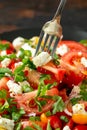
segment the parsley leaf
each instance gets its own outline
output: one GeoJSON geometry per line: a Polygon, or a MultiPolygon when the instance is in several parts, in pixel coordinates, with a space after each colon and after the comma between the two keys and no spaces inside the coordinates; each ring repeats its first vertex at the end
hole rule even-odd
{"type": "Polygon", "coordinates": [[[87,46],[87,40],[82,40],[79,42],[85,46],[87,46]]]}
{"type": "Polygon", "coordinates": [[[4,44],[0,43],[0,50],[5,50],[9,48],[9,44],[7,43],[8,44],[4,44]]]}
{"type": "Polygon", "coordinates": [[[53,58],[53,62],[57,65],[61,64],[60,63],[59,60],[59,56],[55,53],[54,52],[53,58]]]}
{"type": "Polygon", "coordinates": [[[0,61],[4,60],[5,58],[14,59],[16,58],[16,56],[13,52],[12,54],[1,56],[0,57],[0,61]]]}
{"type": "Polygon", "coordinates": [[[47,128],[47,130],[52,130],[50,123],[50,121],[48,121],[47,128]]]}
{"type": "Polygon", "coordinates": [[[1,90],[0,91],[0,98],[2,99],[6,99],[7,95],[7,91],[3,89],[1,90]]]}
{"type": "Polygon", "coordinates": [[[56,102],[53,104],[53,108],[52,113],[55,114],[57,113],[55,112],[62,112],[64,110],[65,106],[65,105],[61,97],[59,96],[53,96],[53,100],[56,102]]]}
{"type": "Polygon", "coordinates": [[[12,76],[13,75],[11,70],[8,68],[0,68],[0,78],[4,77],[6,73],[10,74],[12,76]]]}
{"type": "Polygon", "coordinates": [[[31,51],[27,50],[25,50],[22,48],[21,47],[20,52],[21,52],[19,57],[22,59],[28,57],[28,58],[32,56],[32,55],[31,51]]]}
{"type": "Polygon", "coordinates": [[[36,67],[31,60],[27,57],[22,60],[23,64],[27,66],[31,69],[37,70],[36,69],[36,67]]]}

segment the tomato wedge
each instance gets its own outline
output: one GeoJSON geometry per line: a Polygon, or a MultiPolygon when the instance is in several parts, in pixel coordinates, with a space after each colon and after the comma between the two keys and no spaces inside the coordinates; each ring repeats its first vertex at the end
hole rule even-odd
{"type": "Polygon", "coordinates": [[[63,40],[59,42],[58,47],[59,47],[64,44],[69,48],[69,52],[71,50],[73,50],[86,51],[87,53],[87,47],[86,47],[78,42],[74,41],[67,40],[63,40]]]}
{"type": "Polygon", "coordinates": [[[43,67],[38,67],[37,70],[42,73],[47,74],[53,75],[52,76],[52,78],[60,82],[63,80],[64,75],[66,71],[64,68],[60,67],[58,67],[51,62],[47,63],[48,64],[41,66],[43,67]]]}
{"type": "Polygon", "coordinates": [[[83,57],[87,59],[87,53],[82,51],[71,51],[67,53],[63,56],[62,57],[60,63],[60,65],[66,68],[66,69],[74,71],[75,73],[79,73],[82,72],[82,73],[86,74],[87,69],[83,64],[82,66],[81,59],[83,57]],[[83,72],[83,71],[84,71],[85,72],[83,72]]]}
{"type": "MultiPolygon", "coordinates": [[[[54,102],[52,99],[48,99],[47,102],[47,104],[43,106],[41,111],[38,110],[37,105],[33,106],[33,108],[30,104],[30,100],[31,102],[33,100],[34,102],[34,99],[37,93],[37,90],[34,90],[34,91],[27,93],[26,93],[19,95],[15,95],[14,97],[17,103],[19,108],[23,107],[26,112],[27,113],[31,113],[32,112],[37,114],[37,115],[47,111],[51,109],[54,102]]],[[[58,89],[57,88],[53,88],[49,90],[47,90],[47,95],[51,96],[56,95],[58,95],[58,89]]]]}
{"type": "Polygon", "coordinates": [[[87,130],[87,125],[77,125],[77,126],[72,129],[74,130],[87,130]]]}

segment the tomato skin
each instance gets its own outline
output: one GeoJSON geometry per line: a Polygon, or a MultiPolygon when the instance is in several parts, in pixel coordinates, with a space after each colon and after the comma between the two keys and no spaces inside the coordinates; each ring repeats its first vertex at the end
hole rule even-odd
{"type": "Polygon", "coordinates": [[[71,50],[78,50],[83,51],[87,51],[87,47],[86,47],[78,42],[69,40],[61,40],[58,45],[58,47],[59,47],[64,44],[69,48],[69,52],[71,50]]]}
{"type": "Polygon", "coordinates": [[[6,50],[7,54],[9,54],[13,53],[14,49],[13,45],[12,44],[12,43],[6,40],[2,40],[1,43],[4,44],[8,44],[9,46],[10,47],[6,50]]]}
{"type": "Polygon", "coordinates": [[[87,130],[87,126],[85,125],[77,125],[77,126],[72,129],[74,130],[87,130]]]}
{"type": "Polygon", "coordinates": [[[7,86],[7,83],[9,79],[8,77],[4,77],[0,79],[0,90],[4,89],[8,91],[9,90],[7,86]]]}
{"type": "Polygon", "coordinates": [[[50,122],[51,127],[55,129],[58,128],[62,129],[60,128],[62,128],[62,123],[60,119],[55,115],[48,117],[48,119],[50,122]]]}
{"type": "Polygon", "coordinates": [[[64,83],[67,84],[68,87],[72,88],[74,84],[75,85],[78,85],[80,82],[81,84],[81,82],[84,78],[85,77],[81,74],[77,74],[73,71],[68,71],[70,72],[66,73],[66,75],[63,80],[64,83]]]}
{"type": "Polygon", "coordinates": [[[53,76],[52,77],[53,79],[51,80],[55,79],[53,80],[57,81],[61,82],[63,80],[64,76],[64,75],[66,71],[65,69],[60,67],[60,68],[49,66],[51,65],[45,65],[41,67],[38,67],[37,69],[38,71],[45,74],[49,74],[53,76]]]}

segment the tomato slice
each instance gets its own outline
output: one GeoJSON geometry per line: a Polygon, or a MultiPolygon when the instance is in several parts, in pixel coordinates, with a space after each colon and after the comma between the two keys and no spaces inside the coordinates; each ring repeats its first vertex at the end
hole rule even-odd
{"type": "Polygon", "coordinates": [[[72,129],[74,130],[87,130],[87,125],[77,125],[77,126],[72,129]]]}
{"type": "MultiPolygon", "coordinates": [[[[19,95],[15,95],[14,97],[18,105],[18,109],[19,108],[23,107],[26,112],[26,113],[30,113],[33,112],[37,114],[40,114],[47,111],[51,109],[54,102],[52,99],[46,99],[47,103],[47,104],[43,106],[41,111],[39,111],[37,105],[35,107],[31,107],[29,104],[32,99],[34,99],[37,93],[37,90],[34,90],[34,91],[27,93],[26,93],[19,95]]],[[[57,88],[51,88],[53,89],[47,90],[47,95],[51,96],[55,95],[58,95],[58,91],[57,88]]],[[[43,99],[44,98],[40,99],[43,100],[43,99]]]]}
{"type": "Polygon", "coordinates": [[[7,86],[7,83],[9,79],[8,77],[4,77],[0,79],[0,90],[4,89],[8,91],[9,90],[7,86]]]}
{"type": "Polygon", "coordinates": [[[87,74],[87,67],[84,67],[86,66],[81,63],[81,59],[83,56],[86,60],[87,58],[87,53],[82,51],[71,51],[67,53],[63,56],[62,57],[60,63],[60,65],[66,68],[67,70],[71,70],[78,74],[82,73],[82,74],[86,76],[87,74]]]}
{"type": "Polygon", "coordinates": [[[9,45],[8,49],[6,49],[7,54],[9,54],[13,53],[15,49],[14,48],[11,42],[10,42],[6,40],[1,40],[1,44],[8,44],[9,45]]]}
{"type": "Polygon", "coordinates": [[[74,41],[67,40],[63,40],[59,42],[58,47],[59,47],[64,44],[69,48],[69,52],[71,50],[75,50],[86,51],[87,53],[87,47],[86,47],[78,42],[74,41]]]}
{"type": "Polygon", "coordinates": [[[48,74],[52,75],[52,79],[54,79],[59,82],[61,82],[63,79],[64,75],[66,71],[64,68],[55,66],[52,62],[49,62],[49,63],[41,67],[38,67],[37,70],[42,73],[47,74],[48,74]]]}
{"type": "Polygon", "coordinates": [[[58,128],[60,128],[61,130],[62,124],[62,123],[60,119],[59,120],[58,116],[54,115],[49,117],[48,118],[48,119],[50,122],[51,127],[55,129],[58,128]]]}

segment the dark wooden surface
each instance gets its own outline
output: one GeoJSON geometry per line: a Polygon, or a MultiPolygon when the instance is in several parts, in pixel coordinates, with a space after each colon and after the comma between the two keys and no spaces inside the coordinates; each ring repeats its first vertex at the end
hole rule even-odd
{"type": "MultiPolygon", "coordinates": [[[[58,0],[0,0],[0,33],[6,32],[18,29],[31,28],[41,28],[44,23],[52,18],[55,11],[56,11],[57,7],[57,6],[59,2],[58,0]]],[[[62,26],[73,26],[77,28],[80,28],[86,31],[87,31],[87,0],[67,0],[67,3],[65,8],[63,12],[61,22],[62,26]]]]}

